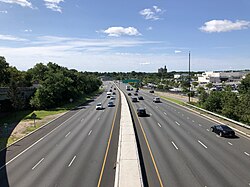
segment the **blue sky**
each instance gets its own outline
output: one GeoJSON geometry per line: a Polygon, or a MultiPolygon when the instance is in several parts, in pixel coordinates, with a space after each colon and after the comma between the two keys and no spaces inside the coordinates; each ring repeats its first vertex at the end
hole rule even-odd
{"type": "Polygon", "coordinates": [[[191,51],[191,69],[195,71],[227,70],[232,69],[250,69],[250,0],[217,0],[203,1],[197,0],[183,1],[177,0],[173,1],[163,0],[142,0],[138,1],[130,0],[123,1],[111,0],[17,0],[0,0],[0,56],[4,56],[9,63],[21,70],[26,70],[38,63],[54,62],[60,65],[84,71],[138,71],[155,72],[160,67],[166,65],[169,71],[186,71],[188,67],[188,52],[191,51]]]}

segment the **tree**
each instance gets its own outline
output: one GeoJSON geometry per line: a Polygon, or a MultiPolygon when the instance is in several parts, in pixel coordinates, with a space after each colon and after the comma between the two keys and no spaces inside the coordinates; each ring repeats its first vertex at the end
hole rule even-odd
{"type": "Polygon", "coordinates": [[[8,64],[3,56],[0,56],[0,76],[1,74],[0,79],[0,86],[6,86],[10,81],[10,74],[8,70],[9,66],[9,64],[8,64]]]}
{"type": "Polygon", "coordinates": [[[205,108],[206,109],[210,111],[220,113],[222,108],[222,93],[220,92],[214,91],[210,93],[210,94],[203,104],[203,105],[205,108]]]}
{"type": "Polygon", "coordinates": [[[250,92],[250,73],[248,74],[247,74],[245,78],[241,80],[241,85],[240,83],[239,90],[240,94],[244,94],[250,92]]]}
{"type": "Polygon", "coordinates": [[[213,86],[214,85],[210,82],[206,84],[206,87],[210,90],[213,86]]]}
{"type": "Polygon", "coordinates": [[[17,85],[17,80],[16,82],[15,78],[12,78],[10,83],[8,93],[8,97],[10,100],[13,108],[17,111],[24,108],[25,106],[25,99],[20,91],[20,89],[17,85]]]}
{"type": "Polygon", "coordinates": [[[240,119],[239,118],[239,114],[238,109],[239,100],[236,94],[234,93],[229,89],[229,91],[222,92],[222,114],[229,118],[236,120],[240,119]]]}

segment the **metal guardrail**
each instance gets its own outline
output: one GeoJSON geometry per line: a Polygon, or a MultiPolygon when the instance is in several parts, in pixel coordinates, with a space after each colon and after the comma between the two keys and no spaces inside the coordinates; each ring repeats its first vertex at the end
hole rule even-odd
{"type": "Polygon", "coordinates": [[[187,105],[194,108],[210,114],[223,119],[236,124],[245,128],[250,129],[250,125],[247,125],[237,121],[231,119],[215,113],[209,111],[195,106],[188,103],[184,103],[187,105]]]}

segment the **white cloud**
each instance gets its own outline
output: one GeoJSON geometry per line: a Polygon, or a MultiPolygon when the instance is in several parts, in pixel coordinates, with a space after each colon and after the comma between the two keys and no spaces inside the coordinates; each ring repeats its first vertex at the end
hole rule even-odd
{"type": "Polygon", "coordinates": [[[9,12],[7,10],[4,10],[0,11],[0,13],[7,14],[9,12]]]}
{"type": "Polygon", "coordinates": [[[10,35],[1,35],[0,33],[0,40],[15,41],[27,41],[29,40],[25,39],[17,37],[10,35]]]}
{"type": "Polygon", "coordinates": [[[153,26],[152,28],[151,26],[146,29],[148,30],[153,30],[153,26]]]}
{"type": "Polygon", "coordinates": [[[175,50],[174,52],[175,54],[183,52],[180,50],[175,50]]]}
{"type": "Polygon", "coordinates": [[[32,32],[32,30],[30,29],[25,29],[24,32],[32,32]]]}
{"type": "Polygon", "coordinates": [[[52,11],[62,12],[62,7],[58,5],[62,2],[64,2],[64,0],[44,0],[45,4],[45,6],[49,9],[54,10],[52,11]]]}
{"type": "Polygon", "coordinates": [[[205,22],[203,27],[198,28],[202,31],[211,33],[214,32],[227,32],[235,30],[239,30],[246,29],[250,27],[250,22],[248,21],[240,20],[236,20],[238,21],[233,22],[229,20],[210,20],[212,21],[205,22]]]}
{"type": "Polygon", "coordinates": [[[147,20],[158,20],[160,19],[160,15],[164,12],[162,9],[158,8],[158,6],[153,6],[153,8],[152,9],[148,8],[142,10],[138,13],[141,15],[147,20]]]}
{"type": "Polygon", "coordinates": [[[26,0],[0,0],[0,2],[2,2],[12,4],[17,4],[23,7],[26,7],[33,8],[32,4],[28,1],[26,0]]]}
{"type": "Polygon", "coordinates": [[[140,65],[149,65],[151,63],[149,62],[142,62],[144,63],[140,63],[140,65]]]}
{"type": "Polygon", "coordinates": [[[101,32],[108,34],[108,36],[113,36],[118,37],[122,35],[136,36],[141,35],[137,29],[133,27],[126,27],[128,28],[120,27],[111,27],[101,32]]]}

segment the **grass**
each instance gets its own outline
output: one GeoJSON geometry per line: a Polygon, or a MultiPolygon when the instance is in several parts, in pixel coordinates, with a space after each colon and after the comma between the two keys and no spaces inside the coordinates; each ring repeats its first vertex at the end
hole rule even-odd
{"type": "Polygon", "coordinates": [[[185,105],[185,103],[179,100],[167,97],[163,96],[160,97],[162,98],[172,102],[176,103],[180,105],[185,105]]]}
{"type": "MultiPolygon", "coordinates": [[[[16,124],[22,121],[29,122],[33,122],[33,118],[31,116],[34,112],[37,116],[36,117],[37,121],[36,122],[36,126],[31,126],[27,127],[25,131],[22,133],[27,134],[35,130],[47,122],[42,123],[38,121],[41,120],[48,116],[54,115],[66,112],[72,109],[73,109],[81,104],[85,103],[88,99],[90,99],[97,94],[101,94],[104,90],[103,89],[99,89],[99,90],[89,95],[87,95],[79,99],[72,102],[73,103],[68,103],[62,106],[51,109],[45,110],[27,110],[14,112],[9,114],[5,116],[0,119],[0,150],[6,146],[6,144],[9,145],[18,139],[14,136],[10,135],[5,135],[6,132],[5,128],[4,127],[4,123],[11,124],[8,129],[12,128],[13,129],[16,125],[13,126],[12,124],[16,124]],[[5,138],[4,135],[6,136],[5,138]]],[[[13,130],[8,130],[11,131],[13,130]]]]}

